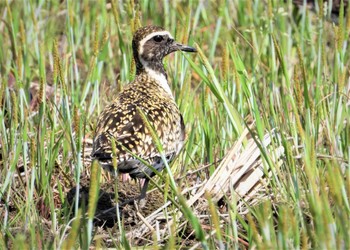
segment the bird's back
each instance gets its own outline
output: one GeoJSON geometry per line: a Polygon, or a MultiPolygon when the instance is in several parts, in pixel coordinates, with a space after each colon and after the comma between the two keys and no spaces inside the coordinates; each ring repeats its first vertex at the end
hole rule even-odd
{"type": "Polygon", "coordinates": [[[165,155],[169,161],[173,158],[182,146],[184,139],[184,125],[182,117],[176,104],[173,97],[162,88],[157,81],[146,74],[139,74],[132,83],[128,84],[125,88],[111,104],[102,112],[97,124],[92,157],[98,159],[103,167],[111,171],[114,170],[112,162],[112,140],[115,141],[117,153],[116,155],[118,171],[123,173],[129,173],[131,177],[145,178],[144,170],[149,176],[153,176],[153,172],[136,158],[139,157],[149,162],[155,168],[159,171],[164,167],[158,151],[153,141],[151,132],[142,118],[141,110],[146,116],[151,125],[154,129],[162,144],[165,155]]]}

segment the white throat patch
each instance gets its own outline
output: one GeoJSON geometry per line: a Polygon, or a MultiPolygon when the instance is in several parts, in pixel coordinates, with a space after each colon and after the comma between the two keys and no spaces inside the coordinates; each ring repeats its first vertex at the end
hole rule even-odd
{"type": "Polygon", "coordinates": [[[157,72],[153,70],[146,66],[145,65],[145,70],[148,75],[153,79],[157,81],[162,88],[173,98],[173,95],[170,88],[167,80],[164,74],[157,72]]]}
{"type": "Polygon", "coordinates": [[[157,72],[152,69],[148,67],[147,62],[146,62],[141,58],[140,57],[141,62],[144,67],[146,72],[152,79],[156,80],[159,85],[173,98],[173,96],[167,80],[164,74],[157,72]]]}

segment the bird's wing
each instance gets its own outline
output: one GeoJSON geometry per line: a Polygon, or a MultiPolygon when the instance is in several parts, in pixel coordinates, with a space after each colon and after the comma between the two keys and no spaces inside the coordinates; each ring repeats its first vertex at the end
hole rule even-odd
{"type": "MultiPolygon", "coordinates": [[[[117,158],[118,162],[129,161],[127,160],[135,159],[134,154],[146,160],[161,156],[158,151],[153,142],[151,133],[145,124],[135,105],[131,104],[124,106],[124,108],[121,107],[116,103],[110,106],[102,113],[97,126],[92,155],[92,157],[100,160],[110,160],[112,157],[112,140],[115,140],[117,152],[117,158]]],[[[172,155],[176,150],[164,147],[165,155],[172,155]]]]}

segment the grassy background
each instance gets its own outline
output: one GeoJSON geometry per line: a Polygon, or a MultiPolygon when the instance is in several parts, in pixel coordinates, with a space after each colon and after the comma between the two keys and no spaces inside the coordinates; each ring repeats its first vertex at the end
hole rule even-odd
{"type": "MultiPolygon", "coordinates": [[[[185,148],[172,167],[173,176],[179,176],[207,165],[203,178],[208,177],[247,125],[254,124],[251,133],[261,140],[266,132],[276,127],[285,150],[282,167],[278,167],[266,160],[265,165],[273,174],[266,180],[269,199],[261,200],[260,205],[249,207],[247,214],[240,214],[233,205],[228,208],[228,217],[219,228],[214,215],[221,212],[215,205],[211,208],[210,230],[197,229],[197,240],[202,242],[202,247],[227,247],[290,248],[350,248],[350,180],[349,157],[350,151],[349,96],[350,86],[349,69],[350,63],[348,46],[350,27],[350,18],[340,11],[338,24],[328,22],[330,14],[321,3],[314,13],[304,8],[297,9],[291,1],[191,1],[179,3],[172,1],[140,1],[139,5],[131,1],[98,1],[24,1],[17,0],[0,2],[0,146],[0,247],[35,248],[77,247],[86,248],[91,244],[105,246],[104,239],[111,238],[107,232],[96,239],[96,230],[92,227],[93,205],[89,206],[86,220],[70,220],[65,202],[67,190],[73,185],[77,185],[81,176],[87,173],[94,177],[100,174],[97,167],[92,170],[85,150],[93,136],[93,130],[99,113],[133,77],[135,66],[132,61],[131,39],[136,27],[151,24],[165,26],[180,43],[197,44],[201,52],[194,55],[176,53],[165,60],[171,86],[184,117],[187,131],[187,142],[185,148]]],[[[113,241],[113,245],[124,248],[130,244],[122,235],[120,240],[113,241]]],[[[173,235],[165,243],[170,247],[182,245],[173,235]]],[[[188,221],[195,229],[198,221],[190,215],[188,221]]],[[[78,219],[81,212],[77,206],[72,210],[78,219]]]]}

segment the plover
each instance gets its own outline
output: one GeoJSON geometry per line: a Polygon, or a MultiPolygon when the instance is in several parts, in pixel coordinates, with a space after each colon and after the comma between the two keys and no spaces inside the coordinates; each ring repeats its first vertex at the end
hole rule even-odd
{"type": "Polygon", "coordinates": [[[155,26],[146,26],[137,30],[133,37],[132,45],[133,55],[136,65],[136,78],[128,84],[110,105],[106,107],[99,117],[93,144],[92,158],[98,160],[104,169],[114,172],[112,161],[112,140],[115,141],[117,153],[117,172],[122,173],[128,173],[133,178],[141,178],[145,179],[140,195],[132,200],[145,198],[149,180],[155,174],[152,170],[140,161],[138,157],[146,161],[160,172],[164,168],[164,164],[152,138],[151,132],[142,117],[144,114],[154,129],[162,144],[167,161],[170,162],[178,153],[183,145],[185,136],[185,127],[183,119],[168,83],[167,75],[162,62],[164,57],[175,51],[196,52],[195,48],[185,45],[176,42],[170,33],[161,27],[155,26]]]}

